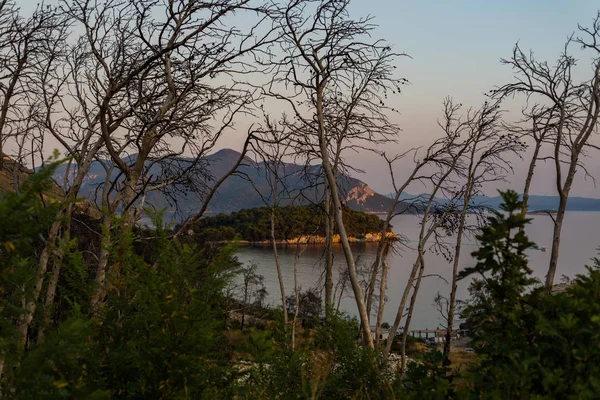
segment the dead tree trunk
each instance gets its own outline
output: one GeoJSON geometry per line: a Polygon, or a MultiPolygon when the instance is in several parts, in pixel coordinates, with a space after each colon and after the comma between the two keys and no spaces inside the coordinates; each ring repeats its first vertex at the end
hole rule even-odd
{"type": "Polygon", "coordinates": [[[325,249],[325,300],[326,320],[330,321],[333,304],[333,238],[334,216],[331,209],[332,208],[331,201],[331,191],[327,183],[325,185],[325,197],[324,201],[325,219],[325,234],[326,238],[325,249]]]}
{"type": "Polygon", "coordinates": [[[317,84],[316,108],[318,124],[318,134],[319,144],[322,160],[322,164],[328,184],[331,190],[333,205],[333,209],[336,225],[346,260],[351,283],[360,317],[361,327],[363,331],[363,340],[366,346],[374,348],[369,322],[369,318],[356,270],[356,265],[345,228],[342,212],[342,206],[337,187],[335,178],[329,158],[325,130],[323,108],[323,92],[324,86],[321,81],[321,84],[317,84]]]}
{"type": "Polygon", "coordinates": [[[278,162],[274,167],[274,176],[272,196],[273,196],[273,202],[271,206],[271,216],[270,220],[271,236],[272,245],[276,267],[282,302],[282,308],[283,312],[284,324],[287,325],[288,323],[287,306],[287,302],[285,292],[285,287],[279,258],[278,254],[276,238],[275,233],[275,216],[277,204],[278,171],[277,170],[279,167],[278,162]]]}
{"type": "Polygon", "coordinates": [[[419,256],[419,264],[420,266],[419,273],[414,286],[413,293],[406,318],[402,337],[401,352],[401,372],[404,377],[406,370],[406,345],[415,303],[423,276],[423,274],[425,267],[424,263],[424,259],[422,251],[419,256]]]}

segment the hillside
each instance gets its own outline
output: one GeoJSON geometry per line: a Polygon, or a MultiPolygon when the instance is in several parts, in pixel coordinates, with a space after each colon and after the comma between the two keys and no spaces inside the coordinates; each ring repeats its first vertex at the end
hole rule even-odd
{"type": "MultiPolygon", "coordinates": [[[[268,200],[271,192],[266,173],[265,163],[257,163],[249,158],[239,167],[239,174],[230,177],[223,183],[209,205],[207,214],[229,213],[241,210],[265,206],[263,198],[268,200]]],[[[278,171],[284,182],[279,186],[287,188],[285,192],[279,194],[279,205],[307,205],[322,202],[324,188],[319,166],[312,166],[308,169],[301,165],[286,163],[278,171]]],[[[392,203],[392,199],[374,192],[365,182],[346,175],[340,175],[337,181],[345,205],[354,210],[372,213],[387,212],[392,203]]],[[[157,209],[167,208],[167,216],[179,221],[199,210],[203,200],[182,186],[175,201],[162,193],[152,192],[148,197],[148,202],[157,209]],[[179,212],[175,214],[176,206],[179,212]]],[[[209,174],[214,182],[224,175],[236,162],[240,153],[230,149],[223,149],[202,159],[203,173],[209,174]]],[[[94,162],[81,188],[80,195],[93,201],[97,188],[105,182],[105,171],[99,163],[94,162]]],[[[162,174],[161,166],[154,166],[150,173],[156,176],[162,174]]],[[[56,172],[62,178],[66,171],[64,167],[56,172]]],[[[402,203],[397,207],[406,209],[407,205],[402,203]]],[[[183,163],[191,161],[188,159],[181,159],[183,163]]]]}

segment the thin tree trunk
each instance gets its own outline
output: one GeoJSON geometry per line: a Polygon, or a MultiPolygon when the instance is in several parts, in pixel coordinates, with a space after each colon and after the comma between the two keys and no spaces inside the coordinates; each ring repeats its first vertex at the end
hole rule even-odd
{"type": "Polygon", "coordinates": [[[343,295],[345,284],[341,289],[338,298],[336,310],[339,311],[341,303],[341,302],[343,295]]]}
{"type": "Polygon", "coordinates": [[[464,232],[466,215],[468,202],[466,200],[461,215],[457,232],[457,239],[454,256],[452,274],[452,279],[448,313],[446,333],[445,341],[443,349],[443,354],[448,355],[450,350],[451,342],[451,334],[454,321],[458,274],[458,266],[461,252],[462,238],[464,232]]]}
{"type": "MultiPolygon", "coordinates": [[[[559,188],[559,197],[560,199],[556,217],[554,221],[553,239],[550,260],[548,273],[546,277],[546,288],[548,291],[552,288],[558,263],[561,232],[569,194],[574,178],[578,161],[577,155],[571,158],[571,163],[563,186],[559,188]]],[[[560,184],[560,174],[557,172],[557,184],[560,184]]],[[[557,168],[560,168],[560,162],[557,163],[557,168]]],[[[578,151],[574,149],[573,151],[578,155],[578,151]]]]}
{"type": "Polygon", "coordinates": [[[326,236],[325,253],[325,297],[326,317],[326,321],[330,321],[333,304],[333,235],[334,217],[331,211],[331,192],[327,183],[326,186],[324,203],[325,213],[325,232],[326,236]]]}
{"type": "Polygon", "coordinates": [[[443,349],[443,354],[447,356],[450,351],[452,332],[454,322],[458,275],[458,268],[460,259],[462,240],[465,228],[468,209],[472,196],[474,182],[473,181],[473,175],[472,164],[469,168],[468,180],[464,198],[464,202],[460,217],[459,225],[457,231],[457,239],[455,247],[454,257],[453,261],[452,278],[449,306],[445,341],[443,349]]]}
{"type": "MultiPolygon", "coordinates": [[[[293,271],[294,277],[294,287],[295,303],[295,307],[292,325],[292,350],[295,349],[295,345],[296,327],[298,319],[299,307],[300,306],[299,301],[299,296],[297,280],[297,262],[299,255],[297,254],[294,261],[293,271]]],[[[286,312],[287,314],[287,309],[286,312]]]]}
{"type": "Polygon", "coordinates": [[[381,235],[376,254],[376,259],[373,265],[371,278],[369,284],[369,288],[367,292],[367,308],[370,313],[372,300],[376,284],[376,279],[378,271],[378,266],[387,256],[387,252],[389,249],[389,240],[387,236],[388,230],[392,219],[394,215],[402,194],[408,186],[413,180],[417,173],[426,163],[423,161],[419,162],[414,168],[410,175],[399,189],[396,188],[391,162],[388,161],[390,173],[396,192],[392,204],[382,225],[381,235]]]}
{"type": "MultiPolygon", "coordinates": [[[[275,214],[277,203],[277,183],[278,175],[276,170],[275,174],[273,186],[273,202],[271,208],[271,238],[278,279],[279,284],[282,303],[283,316],[285,325],[288,325],[287,302],[285,292],[285,287],[279,259],[278,254],[275,232],[275,214]]],[[[274,166],[277,170],[278,165],[274,166]]]]}
{"type": "Polygon", "coordinates": [[[385,304],[385,296],[387,281],[387,276],[388,268],[387,257],[389,253],[390,244],[388,243],[385,249],[382,262],[382,270],[380,284],[379,302],[377,315],[375,335],[375,344],[379,343],[380,339],[382,321],[385,304]]]}
{"type": "Polygon", "coordinates": [[[390,353],[394,338],[402,319],[410,291],[413,283],[419,270],[420,265],[420,261],[418,259],[413,265],[412,271],[405,288],[403,293],[396,317],[393,325],[390,331],[390,335],[387,341],[385,349],[383,354],[386,358],[390,353]]]}
{"type": "MultiPolygon", "coordinates": [[[[383,261],[378,249],[376,254],[376,258],[372,265],[371,276],[369,283],[365,291],[365,295],[366,307],[369,314],[369,320],[371,316],[371,312],[373,305],[373,299],[377,278],[379,271],[379,266],[383,261]]],[[[379,242],[378,246],[384,246],[383,243],[386,239],[382,237],[379,242]]]]}
{"type": "MultiPolygon", "coordinates": [[[[64,255],[62,249],[59,248],[59,251],[53,264],[52,273],[47,289],[43,310],[44,317],[43,322],[38,331],[38,335],[37,340],[39,344],[43,343],[46,325],[48,324],[51,317],[51,309],[53,305],[56,294],[61,268],[63,257],[64,255]]],[[[69,240],[70,234],[70,224],[68,221],[65,225],[65,229],[62,235],[63,240],[69,240]]],[[[67,205],[67,215],[71,215],[73,204],[71,203],[67,205]]]]}
{"type": "Polygon", "coordinates": [[[553,238],[551,253],[550,257],[550,261],[548,273],[546,277],[546,287],[549,291],[552,288],[556,272],[559,255],[559,251],[561,235],[562,226],[566,209],[567,201],[567,196],[560,196],[559,206],[556,217],[554,221],[553,238]]]}
{"type": "Polygon", "coordinates": [[[17,325],[17,329],[19,333],[22,347],[26,348],[28,341],[28,335],[29,327],[35,313],[37,302],[40,296],[48,266],[50,258],[54,249],[61,225],[62,225],[61,215],[59,212],[59,217],[51,226],[45,247],[40,256],[40,261],[33,288],[33,295],[31,299],[25,300],[24,298],[25,310],[19,318],[17,325]]]}
{"type": "Polygon", "coordinates": [[[323,168],[332,194],[333,205],[336,224],[342,245],[357,306],[360,317],[364,344],[371,348],[374,348],[371,332],[370,333],[369,319],[362,292],[357,275],[355,262],[344,225],[342,211],[342,206],[335,180],[335,178],[329,158],[325,131],[323,109],[323,86],[319,84],[317,92],[317,111],[319,142],[323,168]]]}
{"type": "Polygon", "coordinates": [[[110,213],[106,213],[103,217],[102,224],[102,233],[100,251],[96,273],[95,282],[97,286],[91,301],[91,311],[92,315],[96,315],[103,297],[106,283],[106,274],[108,262],[110,254],[110,248],[111,236],[110,231],[112,216],[110,213]]]}
{"type": "Polygon", "coordinates": [[[401,321],[412,284],[421,265],[422,253],[429,238],[442,221],[445,215],[443,215],[439,218],[439,222],[430,228],[426,235],[425,232],[425,228],[428,216],[438,190],[441,184],[445,180],[452,170],[450,168],[444,175],[436,187],[431,194],[423,215],[419,237],[418,250],[418,257],[414,264],[408,281],[406,285],[398,311],[393,325],[390,331],[390,335],[387,341],[383,356],[387,357],[390,353],[394,338],[401,321]]]}
{"type": "Polygon", "coordinates": [[[530,189],[535,169],[541,146],[541,141],[536,143],[534,150],[534,152],[530,161],[524,187],[522,201],[523,202],[522,211],[525,212],[527,211],[530,189]]]}
{"type": "Polygon", "coordinates": [[[2,171],[4,167],[4,159],[3,148],[2,144],[4,140],[4,130],[8,113],[11,103],[11,99],[15,91],[16,86],[19,81],[21,73],[26,64],[27,58],[25,57],[21,57],[18,62],[15,71],[14,71],[4,94],[4,100],[0,109],[0,171],[2,171]]]}
{"type": "Polygon", "coordinates": [[[404,376],[406,369],[406,344],[412,316],[416,299],[422,278],[424,270],[424,258],[422,253],[420,253],[419,258],[419,262],[420,266],[419,275],[415,283],[413,293],[410,304],[408,313],[405,322],[401,348],[401,367],[402,375],[404,376]]]}
{"type": "Polygon", "coordinates": [[[63,205],[58,212],[54,221],[49,230],[48,237],[44,248],[40,255],[39,264],[34,283],[32,298],[27,300],[23,298],[25,312],[19,317],[17,324],[17,329],[21,338],[21,343],[24,348],[27,344],[29,327],[35,313],[37,302],[40,296],[51,255],[54,250],[60,229],[63,224],[63,219],[69,221],[71,217],[71,212],[72,208],[68,205],[76,198],[84,178],[91,165],[94,156],[102,145],[103,141],[100,138],[88,152],[86,157],[80,166],[72,186],[67,193],[65,197],[65,201],[67,205],[63,205]]]}

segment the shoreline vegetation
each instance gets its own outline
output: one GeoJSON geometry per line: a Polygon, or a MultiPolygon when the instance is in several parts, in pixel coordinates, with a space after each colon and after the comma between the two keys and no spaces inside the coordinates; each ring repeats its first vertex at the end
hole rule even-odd
{"type": "MultiPolygon", "coordinates": [[[[325,236],[317,235],[303,235],[292,239],[283,240],[279,239],[275,241],[276,244],[285,245],[302,245],[306,244],[313,245],[326,245],[326,240],[325,236]]],[[[378,243],[381,239],[381,233],[369,233],[356,237],[349,237],[348,239],[350,243],[378,243]]],[[[217,243],[230,243],[235,242],[240,245],[270,245],[274,242],[270,240],[253,241],[243,240],[229,240],[227,241],[221,241],[217,243]]],[[[399,236],[392,232],[387,232],[386,237],[391,240],[396,240],[399,236]]],[[[332,241],[335,245],[341,243],[340,236],[337,234],[333,236],[332,241]]]]}

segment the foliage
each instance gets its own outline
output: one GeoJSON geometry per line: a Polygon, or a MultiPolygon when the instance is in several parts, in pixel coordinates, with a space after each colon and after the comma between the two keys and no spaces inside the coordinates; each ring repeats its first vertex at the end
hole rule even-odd
{"type": "Polygon", "coordinates": [[[522,205],[516,193],[511,191],[503,193],[505,213],[496,212],[479,236],[481,248],[473,254],[478,261],[475,267],[467,269],[461,274],[463,278],[475,273],[480,275],[481,279],[473,283],[472,292],[474,296],[465,313],[472,325],[473,347],[478,355],[478,361],[466,374],[469,385],[467,396],[471,398],[569,398],[586,399],[597,398],[600,393],[599,367],[595,361],[600,355],[598,326],[600,309],[600,270],[589,268],[588,276],[578,276],[574,285],[562,293],[550,294],[530,276],[525,250],[532,244],[525,235],[523,229],[528,221],[521,209],[522,205]]]}
{"type": "MultiPolygon", "coordinates": [[[[234,239],[235,235],[239,234],[242,240],[253,241],[262,241],[271,240],[271,210],[268,206],[259,208],[246,209],[226,215],[222,214],[212,217],[202,218],[194,228],[195,233],[201,238],[211,241],[224,241],[234,239]]],[[[294,206],[276,207],[275,236],[278,240],[291,240],[306,235],[325,235],[325,223],[323,211],[320,205],[311,205],[307,206],[294,206]]],[[[344,207],[343,211],[346,230],[350,237],[361,237],[369,233],[377,233],[381,231],[382,220],[375,215],[371,215],[344,207]]]]}
{"type": "MultiPolygon", "coordinates": [[[[112,238],[107,283],[100,307],[95,309],[90,306],[94,265],[83,255],[79,240],[66,234],[53,252],[52,264],[60,266],[56,305],[34,315],[29,342],[23,345],[16,326],[23,313],[23,299],[32,299],[40,249],[43,244],[40,239],[50,227],[60,205],[43,197],[53,165],[30,177],[19,193],[8,194],[0,201],[1,359],[5,366],[1,381],[4,398],[151,398],[160,399],[195,398],[263,398],[292,399],[305,398],[358,399],[533,398],[597,398],[600,391],[600,347],[600,262],[579,277],[563,292],[550,294],[531,276],[525,252],[532,244],[523,232],[528,221],[515,192],[504,192],[503,212],[495,212],[478,238],[482,246],[475,252],[476,265],[461,272],[460,277],[479,276],[471,285],[471,298],[465,310],[477,359],[459,376],[437,350],[415,353],[402,378],[376,351],[360,345],[358,321],[335,311],[327,323],[320,321],[320,296],[310,291],[303,294],[299,315],[316,323],[313,327],[298,330],[294,348],[290,340],[290,327],[283,324],[281,311],[275,311],[264,329],[251,328],[243,332],[245,340],[235,349],[227,342],[224,305],[233,303],[225,297],[227,284],[240,269],[235,256],[236,244],[194,246],[170,239],[158,214],[152,231],[121,233],[121,220],[115,216],[110,232],[112,238]],[[237,361],[233,354],[246,356],[246,362],[237,361]]],[[[254,265],[245,270],[249,286],[262,283],[254,265]]],[[[246,296],[246,301],[260,308],[259,299],[246,296]]]]}
{"type": "Polygon", "coordinates": [[[46,329],[44,341],[30,341],[26,349],[20,348],[15,324],[22,312],[17,305],[24,295],[30,296],[32,277],[36,275],[38,239],[51,224],[58,205],[42,202],[40,193],[47,188],[51,169],[34,174],[18,194],[10,194],[0,202],[0,225],[2,297],[1,319],[2,339],[2,357],[7,366],[3,377],[4,395],[8,398],[162,398],[211,397],[229,387],[229,357],[224,345],[223,290],[237,262],[234,257],[235,244],[224,246],[216,253],[207,253],[202,249],[168,240],[160,220],[155,221],[153,254],[149,261],[135,250],[133,233],[118,235],[120,221],[117,217],[113,224],[115,238],[111,254],[106,294],[101,307],[94,313],[90,312],[89,304],[92,287],[89,278],[90,272],[76,246],[76,240],[62,240],[52,261],[61,265],[61,274],[58,289],[61,304],[54,308],[50,320],[36,312],[32,329],[46,329]],[[24,282],[13,290],[15,282],[24,282]]]}
{"type": "MultiPolygon", "coordinates": [[[[51,188],[50,177],[61,162],[56,161],[49,164],[24,182],[17,193],[9,193],[0,198],[0,336],[0,357],[9,365],[17,362],[22,350],[20,343],[22,338],[16,328],[16,324],[23,315],[24,311],[23,306],[24,302],[31,299],[33,295],[42,235],[50,226],[56,214],[58,207],[57,203],[45,197],[51,188]]],[[[8,375],[12,371],[5,371],[8,375]]]]}
{"type": "Polygon", "coordinates": [[[321,325],[315,329],[310,340],[303,341],[301,346],[292,350],[286,341],[277,343],[277,353],[268,364],[264,363],[255,368],[243,389],[244,394],[250,398],[300,399],[305,398],[342,399],[350,398],[363,399],[386,399],[393,396],[394,373],[388,367],[387,363],[376,352],[360,345],[358,338],[358,324],[356,319],[351,319],[345,314],[334,312],[329,323],[321,325]]]}
{"type": "Polygon", "coordinates": [[[453,398],[455,394],[454,392],[453,377],[446,361],[442,353],[437,350],[433,350],[422,354],[415,361],[408,364],[406,375],[402,381],[400,391],[402,399],[444,399],[453,398]]]}
{"type": "MultiPolygon", "coordinates": [[[[322,301],[317,289],[315,288],[309,288],[308,290],[304,291],[299,290],[298,297],[299,306],[298,307],[298,316],[302,321],[303,326],[307,327],[306,323],[310,321],[318,321],[322,314],[323,308],[322,301]]],[[[288,314],[294,314],[296,310],[296,295],[294,294],[287,297],[288,314]]]]}

